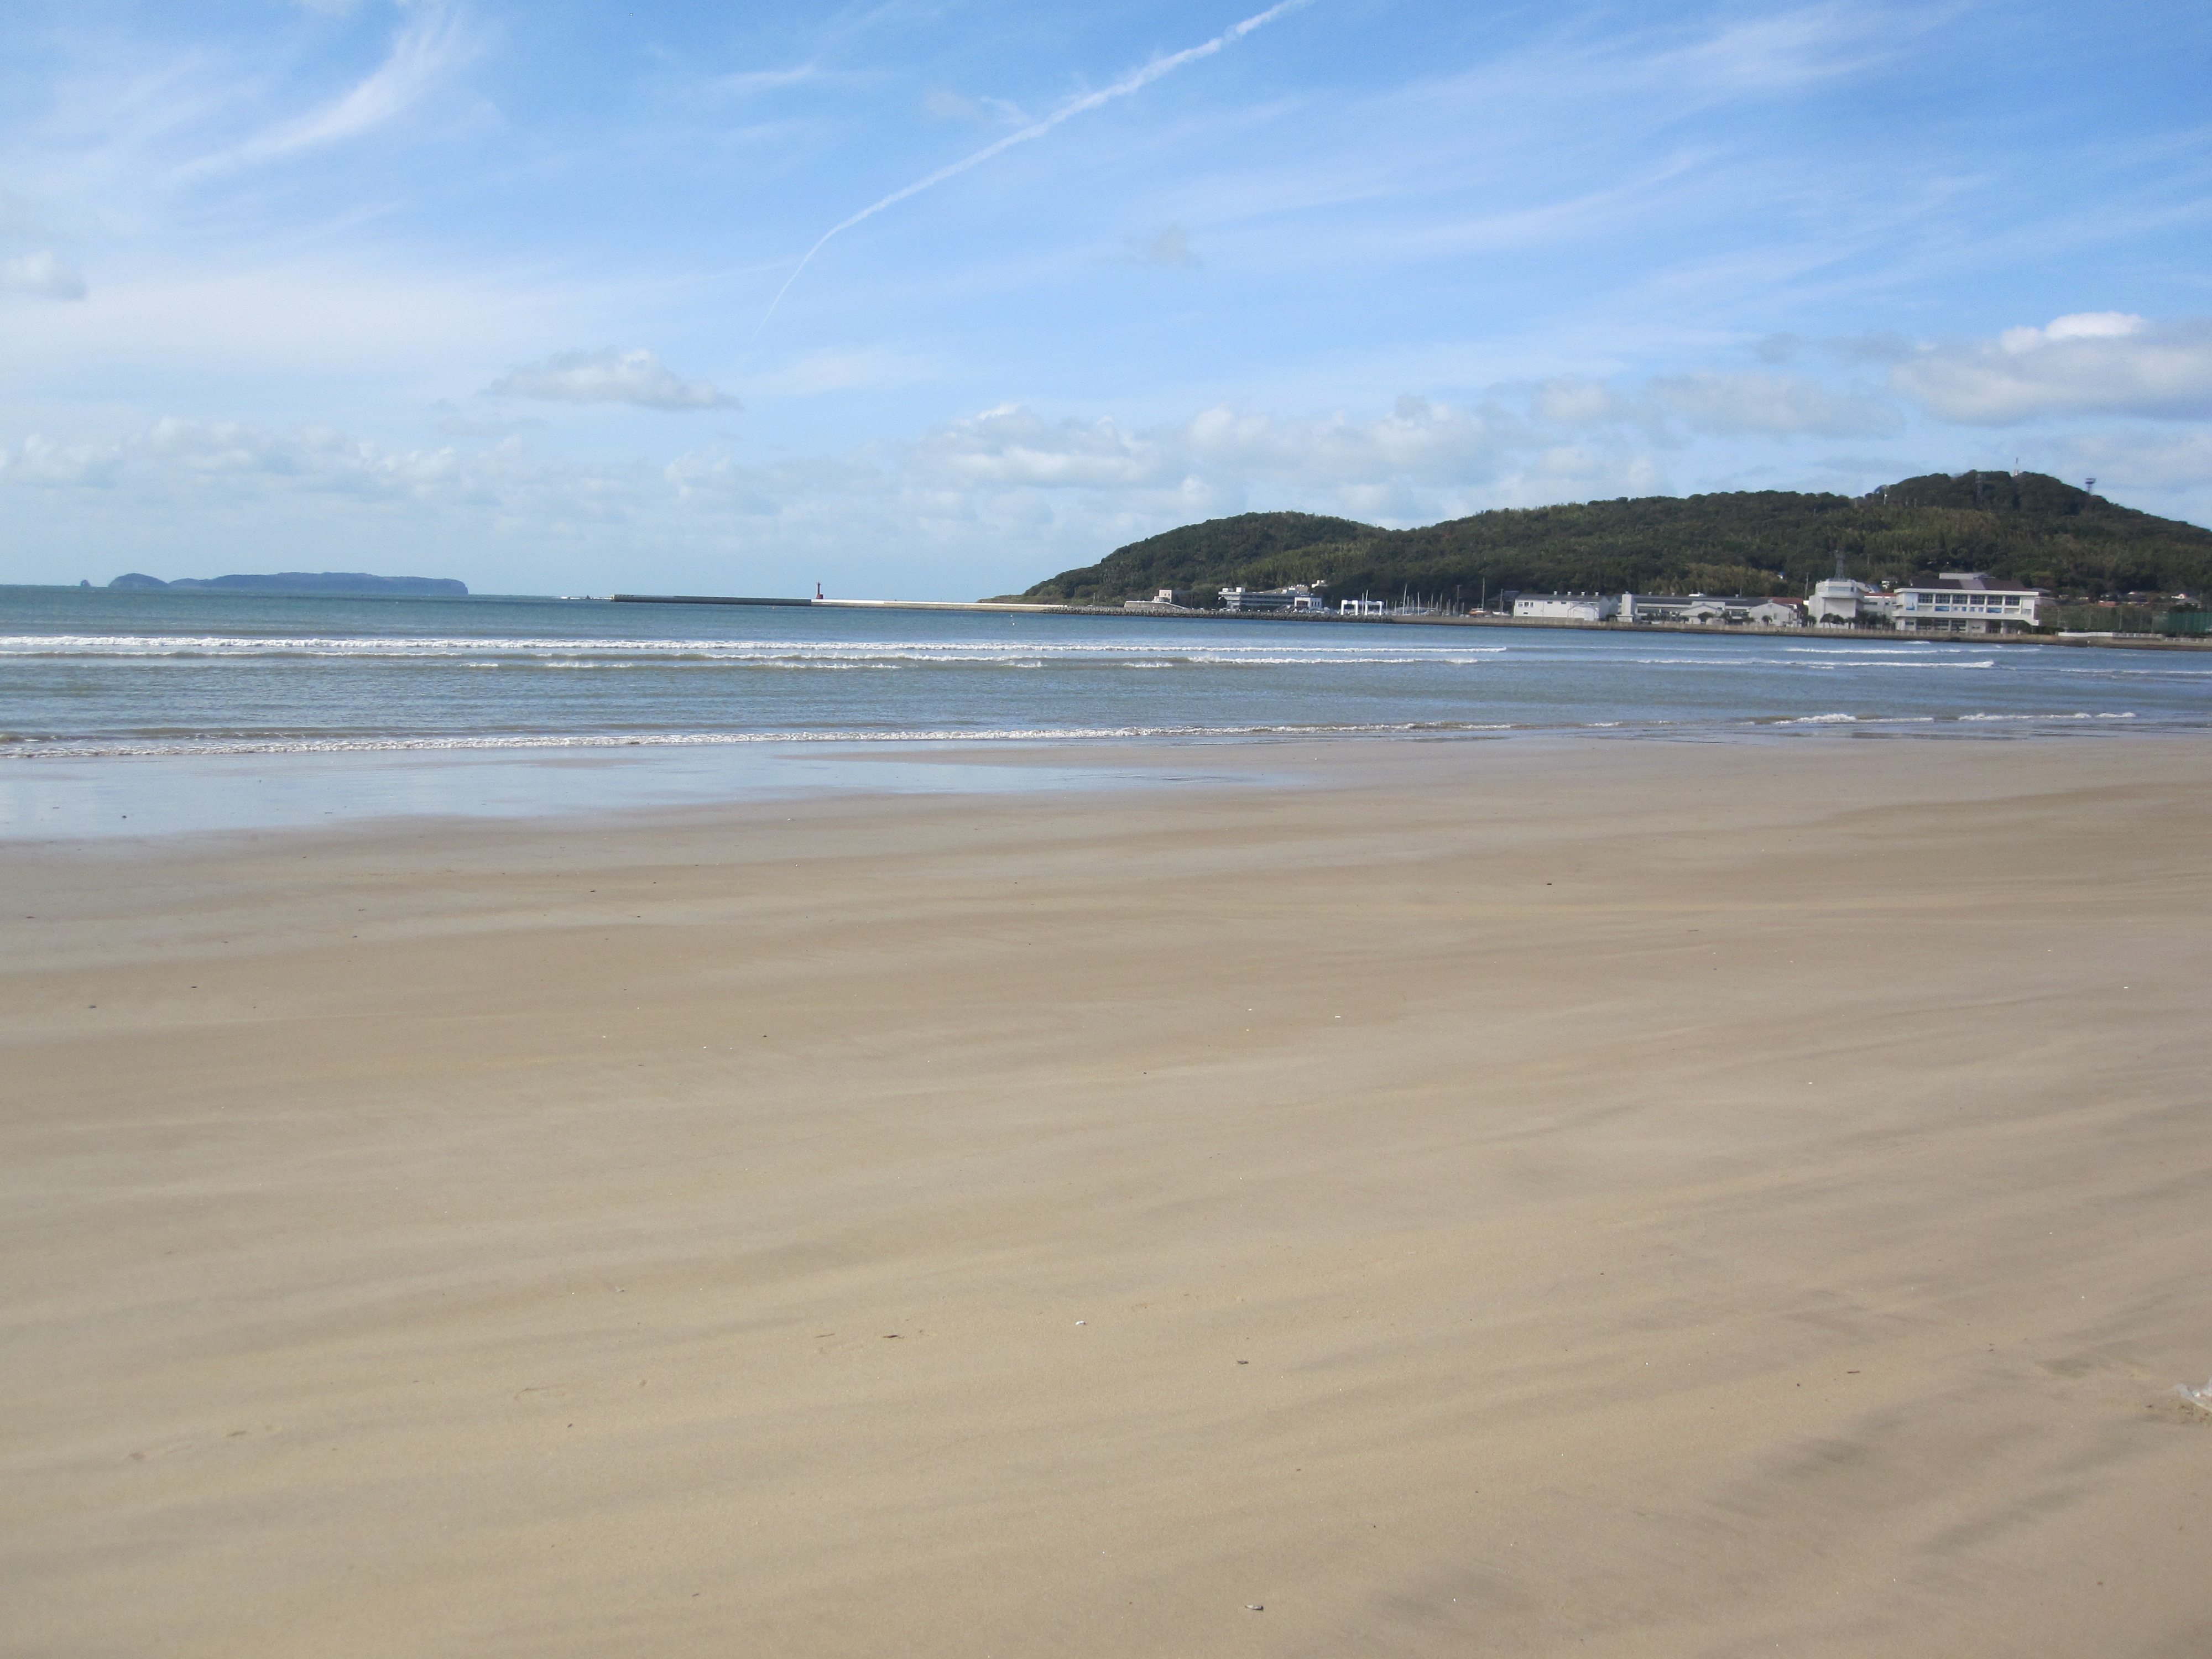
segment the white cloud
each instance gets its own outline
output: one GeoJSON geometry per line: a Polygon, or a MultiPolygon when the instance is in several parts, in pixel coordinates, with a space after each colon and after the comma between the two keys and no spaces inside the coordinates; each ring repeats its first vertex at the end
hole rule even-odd
{"type": "Polygon", "coordinates": [[[699,560],[744,558],[749,568],[871,569],[876,591],[936,598],[1040,577],[1171,526],[1260,507],[1297,507],[1389,523],[1426,522],[1480,508],[1663,489],[1653,464],[1617,442],[1565,441],[1494,404],[1466,410],[1410,398],[1376,417],[1288,418],[1216,407],[1156,427],[1048,417],[1013,404],[945,423],[902,445],[866,445],[843,453],[775,461],[703,447],[660,465],[580,461],[536,452],[519,435],[483,445],[386,445],[323,427],[276,431],[235,422],[165,419],[108,442],[70,442],[33,434],[0,452],[0,484],[15,520],[121,556],[126,540],[99,539],[131,526],[216,527],[236,546],[283,544],[311,532],[372,560],[396,547],[447,549],[457,571],[482,586],[478,544],[596,545],[605,568],[561,577],[567,585],[621,582],[611,572],[648,558],[703,591],[744,591],[699,560]]]}
{"type": "Polygon", "coordinates": [[[0,261],[0,289],[50,299],[70,301],[83,300],[88,291],[83,275],[62,263],[52,252],[41,251],[0,261]]]}
{"type": "Polygon", "coordinates": [[[1586,376],[1566,375],[1504,389],[1526,398],[1532,417],[1545,424],[1574,432],[1633,430],[1648,441],[1670,448],[1687,441],[1675,423],[1693,432],[1733,437],[1887,436],[1902,429],[1902,417],[1889,401],[1856,389],[1834,390],[1810,378],[1781,374],[1701,372],[1659,377],[1630,386],[1586,376]]]}
{"type": "Polygon", "coordinates": [[[2004,331],[1999,337],[2000,346],[2008,354],[2019,355],[2056,342],[2067,340],[2120,338],[2141,333],[2148,327],[2147,319],[2130,313],[2106,312],[2069,314],[2057,318],[2045,328],[2022,326],[2004,331]]]}
{"type": "Polygon", "coordinates": [[[1892,368],[1891,385],[1942,419],[1966,424],[2009,425],[2047,416],[2089,413],[2123,414],[2157,419],[2212,418],[2212,320],[2196,319],[2160,324],[2128,313],[2106,312],[2063,315],[2046,326],[2005,330],[1995,341],[1924,348],[1892,368]]]}
{"type": "Polygon", "coordinates": [[[1649,383],[1649,394],[1658,406],[1695,430],[1723,435],[1885,436],[1899,432],[1904,423],[1897,410],[1884,400],[1856,392],[1837,392],[1803,377],[1759,374],[1706,373],[1656,378],[1649,383]]]}
{"type": "Polygon", "coordinates": [[[2116,490],[2199,490],[2212,476],[2212,431],[2201,429],[2179,433],[2168,428],[2136,433],[2121,432],[2084,434],[2069,440],[2063,447],[2070,475],[2098,477],[2100,495],[2116,490]]]}
{"type": "Polygon", "coordinates": [[[644,562],[694,572],[684,585],[699,591],[746,591],[726,570],[739,553],[737,524],[727,516],[685,512],[653,466],[548,458],[515,437],[489,447],[383,445],[328,428],[260,429],[243,423],[170,419],[104,442],[64,441],[33,435],[0,449],[0,511],[21,534],[36,537],[49,563],[82,563],[81,575],[134,568],[155,569],[186,540],[229,549],[230,568],[273,568],[306,545],[321,549],[332,568],[404,568],[459,575],[481,591],[550,592],[646,586],[626,576],[644,562]]]}
{"type": "Polygon", "coordinates": [[[0,472],[15,481],[41,485],[102,485],[112,479],[122,456],[122,446],[64,445],[33,432],[13,452],[0,448],[0,472]]]}
{"type": "Polygon", "coordinates": [[[1110,419],[1051,418],[1015,404],[943,423],[906,444],[769,473],[721,456],[683,457],[669,471],[695,503],[749,501],[748,512],[774,512],[781,524],[836,502],[863,503],[907,536],[975,552],[1001,537],[1012,569],[1094,559],[1114,546],[1176,525],[1262,507],[1293,507],[1388,524],[1425,523],[1486,507],[1664,490],[1667,480],[1655,463],[1611,434],[1571,442],[1493,402],[1468,409],[1407,396],[1378,416],[1280,417],[1216,405],[1179,422],[1136,428],[1110,419]]]}
{"type": "Polygon", "coordinates": [[[1583,376],[1565,375],[1550,378],[1528,389],[1530,405],[1536,416],[1547,422],[1577,430],[1637,421],[1641,412],[1610,383],[1583,376]]]}
{"type": "Polygon", "coordinates": [[[1238,414],[1223,406],[1202,411],[1182,430],[1182,442],[1199,465],[1245,477],[1322,485],[1372,485],[1395,481],[1436,486],[1466,485],[1493,477],[1506,451],[1540,449],[1548,441],[1497,404],[1469,410],[1409,396],[1399,398],[1390,414],[1362,422],[1340,413],[1322,420],[1293,420],[1238,414]]]}
{"type": "Polygon", "coordinates": [[[898,452],[899,479],[908,494],[1005,514],[1019,499],[1066,498],[1053,512],[1059,519],[1145,520],[1133,536],[1190,519],[1242,510],[1254,500],[1394,523],[1425,522],[1494,505],[1519,505],[1664,488],[1657,466],[1610,435],[1571,442],[1492,402],[1469,410],[1407,396],[1381,416],[1282,417],[1213,406],[1179,422],[1133,429],[1109,419],[1053,421],[1012,404],[944,424],[898,452]]]}
{"type": "Polygon", "coordinates": [[[1182,465],[1173,443],[1128,431],[1108,417],[1087,423],[1070,419],[1050,422],[1021,405],[1007,404],[945,423],[909,447],[905,468],[918,482],[957,489],[1017,487],[1109,489],[1157,487],[1174,482],[1182,465]]]}
{"type": "Polygon", "coordinates": [[[665,496],[645,466],[572,462],[538,457],[514,438],[485,449],[393,447],[319,426],[278,432],[240,422],[166,417],[112,442],[64,443],[33,433],[12,451],[0,447],[0,478],[69,494],[81,501],[101,501],[166,514],[203,513],[272,520],[336,511],[331,527],[357,524],[360,513],[386,520],[395,511],[417,522],[525,523],[545,531],[576,519],[620,520],[665,496]]]}
{"type": "Polygon", "coordinates": [[[520,367],[486,388],[488,394],[573,403],[617,403],[671,412],[738,407],[736,400],[707,380],[685,380],[669,369],[653,352],[641,349],[622,353],[611,348],[599,350],[559,353],[542,363],[520,367]]]}

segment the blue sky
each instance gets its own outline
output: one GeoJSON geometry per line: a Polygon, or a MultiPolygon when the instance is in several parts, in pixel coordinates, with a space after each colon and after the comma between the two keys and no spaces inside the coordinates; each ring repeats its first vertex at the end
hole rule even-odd
{"type": "Polygon", "coordinates": [[[2197,4],[1454,6],[1370,0],[1231,3],[683,5],[569,0],[232,0],[163,4],[15,0],[0,30],[0,581],[307,568],[459,575],[481,592],[682,591],[963,598],[1008,591],[1179,522],[1289,506],[1396,525],[1561,500],[1759,488],[1856,490],[1917,471],[2027,465],[2150,511],[2212,525],[2212,9],[2197,4]]]}

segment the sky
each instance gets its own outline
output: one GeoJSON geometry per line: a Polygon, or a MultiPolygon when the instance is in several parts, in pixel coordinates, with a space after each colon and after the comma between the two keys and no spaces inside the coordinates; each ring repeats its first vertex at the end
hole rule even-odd
{"type": "Polygon", "coordinates": [[[1007,592],[1180,523],[1291,507],[1395,526],[1561,501],[1768,488],[1858,492],[1916,473],[2027,467],[2152,513],[2212,524],[2212,9],[2199,3],[1455,5],[1389,0],[684,4],[670,0],[15,0],[0,12],[0,583],[301,569],[459,576],[479,592],[756,593],[958,599],[1007,592]]]}

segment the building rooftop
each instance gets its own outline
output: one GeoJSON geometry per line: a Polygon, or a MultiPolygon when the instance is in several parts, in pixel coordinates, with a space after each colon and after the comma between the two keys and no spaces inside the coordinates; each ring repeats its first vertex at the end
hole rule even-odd
{"type": "Polygon", "coordinates": [[[2028,586],[1998,580],[1984,572],[1945,571],[1937,578],[1900,584],[1899,590],[1928,591],[1991,592],[2011,593],[2039,592],[2045,591],[2028,586]]]}

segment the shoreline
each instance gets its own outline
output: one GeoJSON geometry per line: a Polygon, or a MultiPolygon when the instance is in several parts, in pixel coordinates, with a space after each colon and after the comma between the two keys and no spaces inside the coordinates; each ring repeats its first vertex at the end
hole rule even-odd
{"type": "Polygon", "coordinates": [[[440,822],[520,824],[648,819],[654,814],[870,796],[1066,793],[1185,787],[1194,777],[1261,776],[1278,782],[1347,773],[1392,777],[1437,749],[1513,747],[1534,750],[1772,748],[1894,740],[1975,744],[2093,745],[2101,739],[2184,745],[2205,741],[2209,730],[2112,714],[2057,716],[1788,717],[1712,725],[1410,727],[1380,732],[1224,731],[885,736],[697,736],[437,740],[143,753],[0,752],[0,856],[9,848],[363,829],[440,822]],[[595,804],[575,804],[586,787],[595,804]]]}
{"type": "Polygon", "coordinates": [[[786,599],[615,593],[599,602],[635,605],[712,605],[1051,615],[1207,622],[1389,624],[1404,626],[1503,628],[1638,634],[1680,634],[1706,637],[1890,641],[1902,643],[2042,645],[2132,649],[2212,650],[2212,640],[2174,636],[2059,633],[1978,634],[1753,626],[1519,617],[1492,614],[1450,616],[1353,616],[1323,611],[1305,612],[1205,611],[1166,605],[1099,606],[1000,599],[967,602],[880,599],[786,599]]]}
{"type": "MultiPolygon", "coordinates": [[[[2073,647],[2196,651],[2212,650],[2212,639],[2189,636],[2075,631],[2012,634],[1901,633],[1894,630],[1799,629],[1512,617],[1492,614],[1450,616],[1350,616],[1334,612],[1236,612],[1166,606],[1087,605],[1007,599],[946,601],[614,593],[601,596],[481,592],[450,597],[490,604],[516,601],[592,605],[672,605],[1061,616],[1247,623],[1352,623],[1455,628],[1475,627],[1621,633],[1675,634],[1706,637],[2020,645],[2057,645],[2073,647]]],[[[180,590],[193,594],[256,599],[442,599],[446,596],[242,590],[180,590]]],[[[69,585],[19,585],[19,591],[40,593],[78,592],[69,585]]]]}

